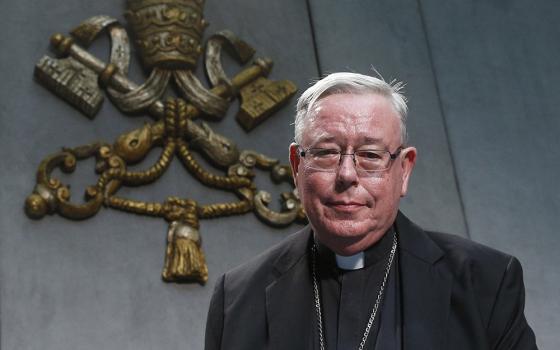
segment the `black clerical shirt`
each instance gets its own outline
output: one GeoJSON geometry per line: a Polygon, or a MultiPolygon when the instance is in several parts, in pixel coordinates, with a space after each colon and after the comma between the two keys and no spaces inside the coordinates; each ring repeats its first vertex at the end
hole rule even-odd
{"type": "MultiPolygon", "coordinates": [[[[364,252],[364,267],[356,270],[343,270],[337,266],[335,254],[323,245],[319,243],[318,256],[318,274],[320,281],[320,288],[326,348],[328,350],[347,350],[358,349],[360,343],[373,308],[386,270],[393,241],[393,227],[378,242],[364,252]]],[[[398,278],[398,250],[394,258],[385,290],[366,344],[365,349],[401,349],[401,321],[400,298],[398,278]]],[[[319,343],[317,330],[314,343],[317,350],[319,343]]]]}

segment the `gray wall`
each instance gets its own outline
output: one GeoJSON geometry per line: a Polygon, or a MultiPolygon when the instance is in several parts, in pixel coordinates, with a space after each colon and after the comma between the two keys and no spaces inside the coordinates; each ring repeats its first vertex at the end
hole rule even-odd
{"type": "MultiPolygon", "coordinates": [[[[369,73],[373,64],[386,78],[404,80],[409,98],[411,141],[421,152],[409,194],[402,206],[407,215],[425,227],[465,236],[518,256],[524,267],[527,290],[527,315],[535,330],[541,349],[556,349],[560,343],[560,305],[557,296],[560,285],[557,230],[553,222],[559,212],[560,196],[556,184],[560,174],[558,134],[560,123],[554,112],[560,105],[555,98],[560,72],[557,16],[560,9],[558,1],[394,0],[226,1],[207,0],[205,16],[210,22],[206,35],[228,27],[255,47],[259,55],[272,57],[276,63],[270,78],[292,80],[303,90],[312,78],[331,71],[346,70],[369,73]]],[[[139,126],[147,117],[124,117],[107,100],[97,119],[90,121],[32,80],[33,65],[48,50],[48,37],[55,32],[65,32],[90,15],[105,14],[121,18],[125,1],[94,2],[22,0],[2,3],[4,17],[0,29],[2,83],[0,89],[1,180],[0,193],[0,343],[2,349],[202,349],[206,312],[215,279],[222,273],[269,247],[297,228],[275,229],[261,224],[252,214],[200,222],[210,275],[207,286],[164,284],[160,278],[165,246],[165,222],[106,209],[87,221],[75,222],[54,216],[38,221],[29,220],[22,211],[23,201],[33,188],[35,171],[42,158],[64,146],[75,146],[99,139],[111,142],[118,134],[139,126]]],[[[232,106],[225,121],[211,126],[235,140],[241,148],[252,148],[285,160],[292,132],[292,104],[247,135],[234,121],[237,105],[232,106]]],[[[176,160],[163,178],[152,186],[122,191],[132,198],[160,201],[170,195],[178,195],[209,203],[233,198],[198,185],[176,160]]],[[[72,176],[59,175],[72,186],[74,198],[80,198],[83,188],[94,180],[92,162],[84,162],[72,176]]],[[[108,39],[102,38],[90,50],[106,58],[108,39]]],[[[273,187],[261,175],[258,185],[277,194],[288,187],[273,187]]],[[[131,74],[136,81],[144,79],[137,61],[131,74]]],[[[230,72],[241,69],[231,63],[230,72]]]]}

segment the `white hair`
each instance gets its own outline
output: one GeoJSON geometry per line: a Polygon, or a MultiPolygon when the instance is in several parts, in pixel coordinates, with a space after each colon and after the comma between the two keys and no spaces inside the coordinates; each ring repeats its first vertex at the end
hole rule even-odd
{"type": "Polygon", "coordinates": [[[408,110],[406,97],[402,93],[404,83],[393,81],[387,83],[382,77],[378,78],[351,72],[341,72],[330,74],[318,81],[304,92],[298,100],[296,108],[296,115],[294,124],[295,128],[295,143],[301,144],[304,130],[307,119],[312,112],[315,105],[319,100],[330,95],[344,93],[353,93],[360,94],[373,93],[387,98],[393,106],[399,118],[401,135],[401,143],[406,144],[408,137],[406,127],[406,122],[408,110]]]}

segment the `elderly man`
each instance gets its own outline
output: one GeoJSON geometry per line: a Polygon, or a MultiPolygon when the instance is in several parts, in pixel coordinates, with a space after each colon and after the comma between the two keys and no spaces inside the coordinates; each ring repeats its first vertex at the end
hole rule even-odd
{"type": "Polygon", "coordinates": [[[536,349],[535,337],[524,316],[524,289],[520,264],[515,258],[456,236],[425,231],[411,222],[398,210],[400,198],[405,195],[417,155],[416,149],[407,145],[406,119],[407,105],[399,84],[389,84],[377,78],[351,73],[334,73],[321,80],[304,92],[298,102],[295,126],[295,143],[290,145],[290,161],[296,186],[311,225],[246,264],[224,275],[217,283],[209,311],[206,333],[206,349],[344,349],[454,349],[536,349]]]}

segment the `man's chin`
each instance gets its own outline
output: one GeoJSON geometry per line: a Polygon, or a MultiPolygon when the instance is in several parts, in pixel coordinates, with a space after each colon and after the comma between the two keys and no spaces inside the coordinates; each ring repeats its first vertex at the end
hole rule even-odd
{"type": "Polygon", "coordinates": [[[339,232],[344,235],[344,231],[351,235],[358,235],[361,233],[365,234],[372,229],[371,224],[368,220],[362,219],[354,215],[338,215],[331,218],[327,218],[326,224],[325,226],[329,227],[333,231],[339,232]]]}
{"type": "Polygon", "coordinates": [[[337,220],[336,222],[322,226],[323,235],[331,237],[334,239],[342,241],[346,241],[349,243],[355,242],[360,240],[367,236],[370,230],[366,228],[352,220],[337,220]]]}
{"type": "Polygon", "coordinates": [[[362,250],[368,247],[361,247],[372,239],[369,237],[377,234],[379,230],[363,222],[357,222],[355,220],[334,220],[327,222],[323,222],[323,225],[314,228],[320,231],[315,233],[317,233],[321,242],[328,246],[337,253],[347,255],[357,249],[362,250]]]}

